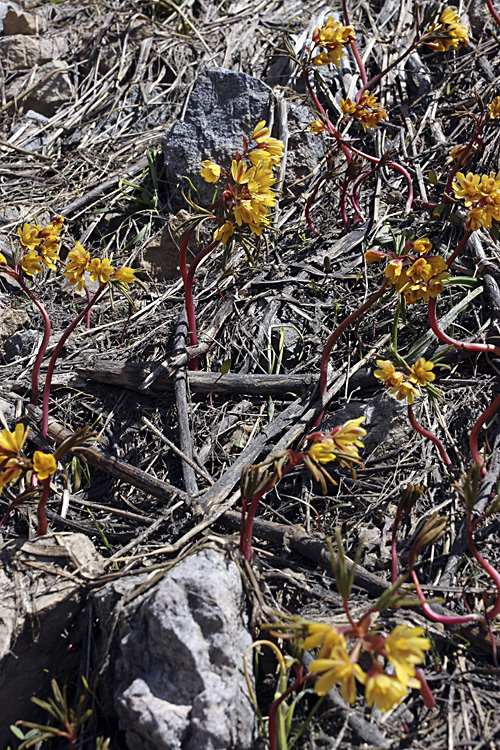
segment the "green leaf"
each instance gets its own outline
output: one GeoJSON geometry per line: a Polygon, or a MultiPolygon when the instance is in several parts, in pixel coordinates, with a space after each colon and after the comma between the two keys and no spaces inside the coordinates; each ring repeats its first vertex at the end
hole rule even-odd
{"type": "Polygon", "coordinates": [[[222,363],[221,368],[221,375],[223,375],[229,372],[231,368],[232,362],[230,358],[228,358],[222,363]]]}
{"type": "Polygon", "coordinates": [[[436,174],[434,171],[430,170],[428,173],[428,179],[430,183],[432,186],[436,186],[438,181],[437,178],[436,174]]]}

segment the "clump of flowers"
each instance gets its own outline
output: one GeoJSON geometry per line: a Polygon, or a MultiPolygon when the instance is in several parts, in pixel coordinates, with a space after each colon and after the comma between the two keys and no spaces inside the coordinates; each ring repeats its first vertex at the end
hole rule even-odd
{"type": "Polygon", "coordinates": [[[313,53],[319,48],[323,48],[323,51],[313,57],[312,60],[313,65],[318,66],[333,64],[340,68],[340,60],[345,54],[345,46],[352,43],[355,38],[355,31],[353,26],[344,26],[340,23],[334,20],[333,16],[330,16],[323,27],[317,27],[314,31],[312,37],[315,46],[313,53]]]}
{"type": "Polygon", "coordinates": [[[451,7],[446,7],[441,13],[437,22],[431,25],[427,31],[426,38],[430,35],[430,39],[425,40],[425,44],[435,51],[444,52],[452,48],[457,49],[469,43],[468,30],[460,21],[458,12],[451,7]]]}
{"type": "Polygon", "coordinates": [[[83,289],[85,285],[85,272],[89,272],[91,281],[95,282],[98,281],[101,286],[111,282],[124,289],[128,289],[128,284],[135,281],[135,270],[126,266],[116,270],[110,263],[109,259],[90,258],[90,253],[86,251],[78,241],[75,248],[68,253],[66,268],[62,275],[67,278],[70,285],[76,286],[79,291],[83,289]]]}
{"type": "Polygon", "coordinates": [[[376,128],[379,122],[385,120],[387,116],[387,112],[381,105],[376,96],[365,91],[358,100],[353,101],[349,98],[340,100],[340,109],[345,119],[352,118],[360,122],[364,130],[376,128]]]}
{"type": "Polygon", "coordinates": [[[446,262],[439,256],[430,256],[432,244],[426,237],[407,244],[402,255],[396,256],[394,252],[383,253],[383,252],[370,250],[365,253],[367,263],[377,262],[387,258],[389,262],[386,268],[385,276],[391,283],[398,293],[402,294],[407,304],[413,304],[420,300],[428,301],[432,298],[436,298],[444,288],[444,283],[450,276],[446,262]]]}
{"type": "MultiPolygon", "coordinates": [[[[59,262],[60,234],[62,230],[64,220],[62,216],[56,215],[48,225],[43,228],[39,225],[32,226],[28,223],[24,223],[23,227],[17,230],[22,253],[16,264],[16,269],[20,266],[26,275],[31,276],[42,272],[44,266],[55,271],[57,267],[55,262],[59,262]]],[[[0,264],[7,264],[3,254],[0,259],[0,264]]]]}
{"type": "Polygon", "coordinates": [[[224,168],[209,160],[203,161],[202,178],[209,183],[216,183],[222,178],[226,179],[221,199],[217,204],[219,211],[217,217],[221,225],[214,232],[214,239],[225,244],[233,235],[236,228],[248,227],[253,235],[260,236],[264,228],[270,225],[268,214],[269,208],[276,205],[276,195],[273,187],[276,182],[273,170],[279,166],[283,154],[284,144],[271,136],[265,121],[260,121],[253,131],[250,141],[243,139],[243,154],[236,153],[228,173],[224,168]]]}
{"type": "Polygon", "coordinates": [[[420,388],[424,388],[435,380],[435,374],[433,373],[434,363],[423,358],[419,358],[411,367],[407,367],[405,372],[400,370],[396,370],[394,364],[389,360],[376,359],[376,363],[379,369],[374,371],[374,376],[383,382],[386,387],[390,388],[390,393],[396,396],[397,400],[401,401],[406,399],[409,405],[413,403],[416,397],[420,396],[420,388]]]}
{"type": "Polygon", "coordinates": [[[315,692],[320,696],[325,695],[336,685],[340,685],[342,698],[349,704],[354,704],[357,695],[356,681],[365,687],[365,696],[368,706],[376,705],[381,711],[385,712],[400,704],[411,688],[422,689],[422,680],[415,668],[425,660],[425,652],[431,648],[430,640],[424,636],[425,630],[420,627],[411,627],[406,624],[396,626],[385,638],[380,632],[370,632],[370,616],[361,619],[360,623],[338,628],[321,623],[310,622],[306,626],[308,634],[301,646],[305,650],[320,647],[317,657],[309,666],[310,672],[320,674],[315,683],[315,692]],[[369,654],[372,662],[367,672],[360,666],[359,661],[363,653],[369,654]],[[385,670],[390,663],[397,674],[391,676],[385,670]]]}
{"type": "Polygon", "coordinates": [[[366,436],[367,432],[361,425],[365,418],[360,417],[335,428],[330,432],[316,432],[309,435],[306,440],[310,443],[307,450],[302,452],[302,460],[315,480],[320,482],[324,495],[327,490],[325,479],[329,480],[333,485],[337,484],[325,468],[325,464],[337,460],[342,467],[348,466],[352,468],[352,464],[361,464],[359,449],[365,447],[360,438],[366,436]]]}
{"type": "Polygon", "coordinates": [[[458,172],[452,186],[456,198],[463,201],[465,206],[469,209],[466,224],[468,230],[473,232],[482,227],[494,232],[498,232],[498,222],[500,222],[500,172],[480,175],[470,172],[466,174],[458,172]]]}

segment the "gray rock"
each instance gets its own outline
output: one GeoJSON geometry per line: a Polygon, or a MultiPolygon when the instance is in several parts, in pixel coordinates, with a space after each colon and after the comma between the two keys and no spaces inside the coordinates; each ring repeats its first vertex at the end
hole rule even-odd
{"type": "Polygon", "coordinates": [[[23,357],[31,355],[40,338],[40,335],[38,331],[29,329],[29,330],[20,331],[14,334],[4,341],[3,347],[6,361],[9,363],[20,357],[23,357]]]}
{"type": "Polygon", "coordinates": [[[108,585],[96,595],[95,604],[105,634],[114,606],[121,614],[113,643],[108,653],[109,664],[100,693],[108,698],[108,710],[114,705],[121,726],[126,732],[127,746],[133,750],[250,750],[253,746],[255,727],[255,713],[249,698],[243,671],[243,657],[252,640],[247,628],[241,579],[237,565],[214,550],[203,550],[180,562],[146,593],[126,604],[122,604],[146,577],[117,581],[108,585]]]}
{"type": "Polygon", "coordinates": [[[173,210],[186,207],[180,190],[189,191],[188,177],[199,191],[197,199],[203,203],[210,203],[214,194],[214,185],[208,185],[200,175],[203,160],[210,159],[224,166],[229,166],[234,153],[242,148],[243,135],[249,137],[255,125],[262,119],[267,119],[267,103],[271,90],[265,83],[244,73],[239,73],[220,68],[199,77],[188,99],[184,121],[176,122],[161,140],[165,164],[165,179],[169,187],[173,210]]]}
{"type": "MultiPolygon", "coordinates": [[[[19,87],[28,77],[32,84],[38,84],[24,100],[24,104],[32,113],[31,119],[34,120],[33,113],[49,118],[53,116],[61,106],[68,104],[75,98],[76,91],[68,72],[70,67],[64,60],[55,60],[40,65],[34,77],[28,74],[16,78],[15,82],[7,90],[8,97],[15,96],[14,87],[19,87]]],[[[22,145],[29,150],[36,150],[43,146],[43,138],[37,137],[22,145]]],[[[40,129],[39,125],[33,128],[37,133],[40,129]]]]}
{"type": "MultiPolygon", "coordinates": [[[[16,309],[10,304],[6,304],[0,303],[0,341],[6,340],[14,334],[27,323],[30,317],[26,311],[21,309],[16,309]]],[[[4,280],[6,275],[1,275],[4,280]]]]}
{"type": "Polygon", "coordinates": [[[31,69],[35,65],[40,65],[50,61],[59,59],[69,52],[69,40],[64,34],[48,38],[46,37],[41,38],[28,36],[20,34],[0,38],[0,55],[2,59],[2,64],[6,72],[23,69],[31,69]]]}

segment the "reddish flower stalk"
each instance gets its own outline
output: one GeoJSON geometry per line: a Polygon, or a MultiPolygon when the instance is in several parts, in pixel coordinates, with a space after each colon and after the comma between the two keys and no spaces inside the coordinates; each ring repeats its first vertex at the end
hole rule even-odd
{"type": "Polygon", "coordinates": [[[474,425],[470,433],[469,442],[470,449],[473,460],[482,467],[481,472],[483,477],[486,475],[486,468],[479,452],[478,443],[479,434],[485,422],[491,418],[500,407],[500,394],[494,400],[478,419],[474,425]]]}
{"type": "Polygon", "coordinates": [[[425,675],[422,669],[418,667],[415,667],[415,675],[421,684],[420,693],[425,705],[428,709],[432,709],[436,706],[436,702],[432,692],[430,689],[425,677],[425,675]]]}
{"type": "MultiPolygon", "coordinates": [[[[357,64],[360,74],[363,85],[366,87],[367,81],[367,75],[365,67],[362,59],[356,44],[355,39],[351,43],[351,48],[357,64]]],[[[344,24],[346,26],[350,26],[349,16],[347,6],[347,0],[342,0],[342,5],[344,24]]]]}
{"type": "Polygon", "coordinates": [[[104,283],[99,288],[88,304],[76,318],[72,322],[63,333],[49,361],[43,394],[42,415],[42,422],[41,431],[43,436],[46,437],[48,433],[49,403],[51,384],[54,370],[57,359],[62,350],[65,343],[75,328],[97,301],[106,286],[104,283]]]}
{"type": "MultiPolygon", "coordinates": [[[[188,232],[180,244],[179,257],[179,265],[184,287],[185,305],[188,322],[189,340],[191,346],[197,346],[196,319],[194,307],[193,288],[194,274],[199,263],[219,245],[221,241],[215,240],[200,251],[192,261],[187,270],[187,250],[189,241],[196,227],[194,225],[188,232]]],[[[195,357],[189,361],[188,366],[190,370],[198,370],[198,359],[195,357]]]]}
{"type": "MultiPolygon", "coordinates": [[[[466,623],[476,621],[480,621],[483,617],[474,614],[459,616],[453,616],[441,615],[435,612],[425,601],[425,597],[423,593],[416,573],[414,569],[411,570],[411,575],[417,595],[421,602],[422,609],[426,616],[433,621],[446,625],[450,625],[466,623]]],[[[413,561],[412,557],[410,552],[411,563],[413,561]]]]}
{"type": "Polygon", "coordinates": [[[452,468],[452,463],[440,439],[436,435],[425,428],[416,421],[411,405],[408,403],[408,417],[411,425],[418,433],[432,442],[437,448],[445,466],[449,469],[452,468]]]}
{"type": "Polygon", "coordinates": [[[460,242],[450,257],[446,262],[449,269],[452,264],[456,259],[460,253],[465,247],[472,233],[470,230],[467,230],[462,238],[460,242]]]}
{"type": "Polygon", "coordinates": [[[310,673],[303,676],[299,676],[291,686],[280,696],[273,703],[270,709],[268,722],[269,744],[269,750],[277,750],[276,739],[276,714],[279,707],[284,700],[292,693],[296,690],[307,680],[319,676],[315,673],[310,673]]]}
{"type": "Polygon", "coordinates": [[[493,566],[484,559],[477,549],[473,537],[473,530],[477,524],[472,525],[472,514],[471,510],[467,509],[466,522],[466,532],[468,545],[473,555],[477,562],[493,580],[497,591],[497,599],[495,604],[490,611],[486,613],[486,618],[489,623],[500,613],[500,574],[493,566]]]}
{"type": "Polygon", "coordinates": [[[500,16],[493,6],[492,0],[486,0],[486,3],[490,12],[496,23],[500,28],[500,16]]]}
{"type": "MultiPolygon", "coordinates": [[[[272,476],[260,491],[255,494],[251,499],[250,504],[242,498],[242,509],[239,550],[250,564],[252,560],[252,548],[253,526],[258,503],[275,485],[277,480],[275,476],[272,476]]],[[[287,474],[290,470],[296,466],[298,461],[294,460],[290,456],[290,461],[281,471],[281,478],[287,474]]]]}
{"type": "Polygon", "coordinates": [[[47,534],[48,525],[45,510],[50,491],[50,476],[48,478],[42,481],[42,495],[38,503],[37,510],[37,536],[43,536],[47,534]]]}
{"type": "Polygon", "coordinates": [[[25,284],[20,274],[8,274],[17,281],[23,290],[29,297],[31,301],[35,304],[43,316],[44,324],[44,334],[33,367],[31,375],[32,392],[31,403],[36,404],[39,398],[39,373],[42,360],[49,342],[51,330],[51,323],[47,312],[44,307],[25,284]]]}
{"type": "Polygon", "coordinates": [[[473,352],[494,353],[498,356],[500,356],[500,348],[492,344],[472,343],[461,342],[449,336],[440,329],[439,326],[436,314],[436,298],[430,298],[428,305],[428,316],[430,327],[437,337],[444,343],[459,349],[473,352]]]}
{"type": "MultiPolygon", "coordinates": [[[[321,398],[326,393],[328,377],[328,366],[329,360],[332,350],[339,338],[349,326],[360,318],[365,313],[380,299],[387,289],[390,282],[387,278],[380,289],[366,300],[362,305],[343,320],[331,334],[324,348],[321,360],[320,369],[320,380],[319,384],[321,398]]],[[[321,411],[314,423],[314,427],[319,424],[323,416],[324,410],[321,411]]]]}

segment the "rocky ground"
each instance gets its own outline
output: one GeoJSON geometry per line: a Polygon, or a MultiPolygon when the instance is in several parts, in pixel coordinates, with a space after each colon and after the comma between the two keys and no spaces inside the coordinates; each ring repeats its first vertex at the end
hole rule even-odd
{"type": "MultiPolygon", "coordinates": [[[[406,213],[407,185],[400,173],[381,169],[361,191],[364,220],[345,228],[339,214],[339,187],[345,163],[337,153],[330,164],[336,176],[319,190],[310,212],[318,237],[307,227],[303,209],[325,165],[326,140],[305,131],[314,116],[294,64],[284,55],[286,40],[299,54],[315,27],[340,8],[317,2],[165,2],[132,0],[0,3],[2,81],[0,111],[0,250],[10,261],[17,245],[17,228],[27,222],[45,224],[57,213],[65,217],[62,257],[79,242],[94,255],[141,270],[132,291],[134,310],[123,297],[103,298],[93,311],[91,328],[79,327],[65,346],[54,377],[49,438],[90,425],[99,437],[56,477],[47,511],[51,535],[36,542],[36,508],[20,505],[2,528],[0,691],[2,747],[19,747],[25,727],[15,737],[8,727],[17,720],[47,720],[27,699],[50,697],[50,677],[67,686],[68,703],[76,707],[80,693],[94,713],[80,728],[76,747],[128,748],[265,748],[242,673],[243,654],[254,637],[270,638],[262,626],[288,614],[338,623],[344,619],[324,543],[339,525],[348,557],[364,542],[351,602],[354,615],[361,615],[390,584],[392,526],[398,501],[409,482],[425,489],[398,535],[403,569],[414,532],[436,511],[447,520],[445,535],[422,557],[418,569],[425,593],[453,613],[480,612],[495,595],[491,581],[465,550],[463,505],[452,473],[446,471],[434,446],[410,428],[405,406],[389,395],[373,376],[375,358],[384,358],[394,320],[396,297],[388,298],[343,335],[332,355],[324,431],[364,414],[367,434],[357,477],[340,468],[326,495],[304,468],[293,471],[259,506],[251,568],[238,556],[239,482],[242,468],[293,445],[311,429],[318,406],[317,382],[322,349],[331,331],[381,285],[382,270],[364,263],[364,250],[389,247],[393,235],[425,233],[445,258],[463,236],[463,216],[432,222],[421,204],[439,200],[452,164],[450,148],[467,142],[481,104],[499,95],[498,29],[480,1],[460,5],[461,20],[470,28],[470,45],[441,54],[425,49],[393,68],[378,90],[389,119],[374,132],[352,126],[348,136],[366,152],[379,156],[388,151],[412,174],[416,203],[406,213]],[[182,194],[207,203],[212,193],[198,178],[202,159],[227,160],[261,118],[286,145],[285,184],[274,214],[275,228],[251,261],[240,247],[229,258],[215,252],[196,272],[195,292],[201,372],[188,374],[178,244],[189,206],[182,194]],[[220,377],[228,359],[231,373],[220,377]]],[[[294,746],[302,748],[496,748],[500,734],[495,637],[480,625],[445,628],[415,609],[384,611],[377,623],[386,631],[401,621],[425,627],[433,645],[424,667],[437,704],[428,710],[416,691],[387,715],[368,708],[361,694],[352,710],[331,690],[294,746]]],[[[498,358],[446,349],[430,332],[423,303],[400,321],[399,344],[405,357],[443,355],[436,382],[445,399],[437,407],[424,398],[414,405],[417,419],[442,438],[457,470],[470,467],[470,429],[498,392],[498,358]]],[[[29,450],[49,448],[38,428],[40,413],[29,408],[31,370],[42,333],[42,320],[19,286],[0,275],[1,412],[4,427],[24,418],[31,426],[29,450]]],[[[485,232],[478,232],[453,267],[453,275],[479,280],[468,289],[450,286],[440,299],[438,313],[449,334],[465,340],[499,342],[498,248],[485,232]]],[[[418,4],[372,1],[351,7],[358,43],[371,75],[388,66],[411,43],[418,4]]],[[[48,355],[86,299],[57,274],[31,283],[52,318],[48,355]]],[[[360,85],[351,53],[317,85],[322,103],[338,120],[338,103],[360,85]]],[[[263,650],[254,679],[261,714],[267,716],[277,684],[276,661],[263,650]]],[[[493,414],[480,438],[490,456],[482,496],[486,500],[498,481],[497,421],[493,414]]],[[[499,170],[499,130],[492,128],[472,170],[482,174],[499,170]]],[[[495,517],[478,527],[477,542],[486,560],[499,562],[495,517]]],[[[317,700],[309,687],[296,706],[291,735],[296,735],[317,700]]],[[[190,242],[193,254],[208,239],[204,229],[190,242]]],[[[7,487],[0,498],[3,513],[16,495],[7,487]]]]}

